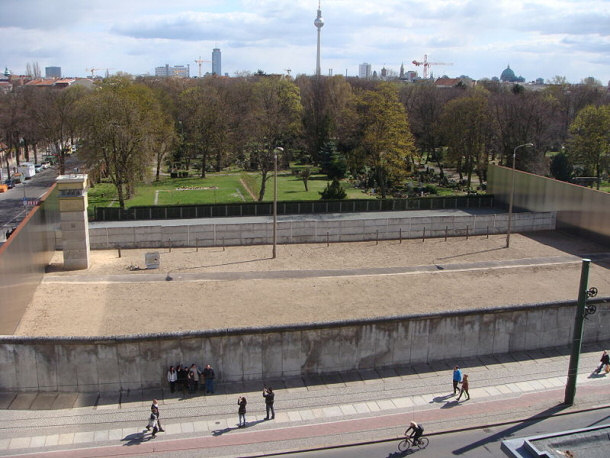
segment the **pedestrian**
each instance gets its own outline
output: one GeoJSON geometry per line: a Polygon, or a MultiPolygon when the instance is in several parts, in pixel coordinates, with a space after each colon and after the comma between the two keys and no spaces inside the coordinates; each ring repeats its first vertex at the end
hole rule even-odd
{"type": "Polygon", "coordinates": [[[458,390],[458,384],[463,381],[462,380],[462,373],[458,365],[457,367],[457,364],[454,368],[453,373],[453,395],[456,395],[458,390]]]}
{"type": "Polygon", "coordinates": [[[608,368],[610,365],[610,355],[608,355],[607,351],[604,350],[601,357],[600,362],[600,364],[594,372],[595,374],[599,374],[604,366],[606,366],[606,372],[608,372],[608,368]]]}
{"type": "MultiPolygon", "coordinates": [[[[156,420],[159,432],[164,432],[164,430],[162,427],[160,420],[160,414],[157,399],[153,399],[151,407],[151,413],[155,415],[156,416],[156,420]]],[[[154,434],[153,432],[153,436],[154,438],[154,434]]]]}
{"type": "Polygon", "coordinates": [[[245,427],[246,425],[246,409],[247,401],[245,397],[241,395],[238,399],[238,415],[239,427],[245,427]]]}
{"type": "Polygon", "coordinates": [[[459,401],[463,393],[465,393],[468,401],[470,398],[468,390],[469,388],[468,375],[464,374],[462,382],[462,386],[457,401],[459,401]]]}
{"type": "Polygon", "coordinates": [[[189,376],[191,392],[195,394],[198,390],[199,386],[199,370],[196,364],[194,363],[190,366],[189,372],[189,376]]]}
{"type": "Polygon", "coordinates": [[[207,364],[203,371],[203,375],[205,379],[205,392],[209,394],[213,394],[214,392],[214,385],[215,373],[213,369],[210,364],[207,364]]]}
{"type": "Polygon", "coordinates": [[[263,396],[265,400],[266,412],[266,420],[274,419],[275,415],[274,408],[274,397],[275,395],[271,387],[265,387],[263,391],[263,396]],[[271,417],[269,416],[271,412],[271,417]]]}
{"type": "Polygon", "coordinates": [[[183,396],[187,395],[186,394],[186,391],[188,387],[188,374],[185,368],[180,364],[178,364],[177,373],[177,382],[180,387],[181,387],[183,396]]]}
{"type": "Polygon", "coordinates": [[[149,421],[146,427],[146,431],[150,431],[152,427],[152,433],[151,438],[156,438],[156,434],[158,431],[158,415],[154,412],[152,410],[149,419],[149,421]]]}
{"type": "Polygon", "coordinates": [[[173,393],[175,392],[175,387],[177,379],[177,373],[174,367],[175,366],[170,366],[170,367],[167,374],[167,379],[169,383],[170,387],[170,392],[173,393]]]}

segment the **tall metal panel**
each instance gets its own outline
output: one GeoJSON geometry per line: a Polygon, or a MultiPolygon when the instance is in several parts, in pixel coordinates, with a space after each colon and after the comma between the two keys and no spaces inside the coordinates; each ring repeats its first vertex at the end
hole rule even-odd
{"type": "Polygon", "coordinates": [[[10,335],[14,333],[28,305],[31,301],[36,288],[40,283],[46,268],[50,262],[56,247],[55,231],[59,228],[59,213],[57,197],[57,192],[54,185],[44,197],[39,205],[32,208],[30,212],[7,241],[0,248],[0,317],[0,334],[10,335]]]}
{"type": "Polygon", "coordinates": [[[515,173],[514,208],[540,212],[557,211],[557,228],[562,229],[568,229],[584,235],[590,236],[603,243],[610,243],[610,194],[592,189],[520,171],[514,171],[510,168],[490,165],[488,169],[488,192],[494,195],[497,202],[507,204],[510,198],[512,183],[512,173],[515,173]]]}

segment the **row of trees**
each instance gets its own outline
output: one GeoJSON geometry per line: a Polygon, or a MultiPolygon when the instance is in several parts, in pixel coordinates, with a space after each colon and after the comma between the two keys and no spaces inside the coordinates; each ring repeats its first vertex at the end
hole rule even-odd
{"type": "Polygon", "coordinates": [[[329,176],[338,179],[347,173],[378,189],[383,198],[399,187],[418,164],[433,161],[442,172],[447,163],[455,166],[469,188],[474,173],[483,181],[489,160],[507,164],[516,145],[533,142],[536,148],[519,150],[517,168],[537,173],[549,173],[545,153],[565,148],[569,160],[583,167],[583,173],[600,176],[608,169],[610,134],[608,91],[594,84],[570,85],[559,79],[542,91],[529,91],[518,85],[507,87],[490,81],[471,87],[440,88],[428,81],[415,84],[401,84],[332,77],[284,77],[259,74],[230,78],[177,79],[171,78],[132,78],[126,75],[103,79],[92,91],[77,86],[61,90],[23,87],[0,97],[0,131],[9,152],[21,149],[37,156],[37,145],[53,145],[60,154],[60,168],[64,151],[78,139],[80,154],[93,178],[109,177],[116,186],[121,207],[140,181],[149,178],[150,169],[156,170],[156,180],[165,162],[172,168],[198,168],[203,178],[208,170],[219,170],[232,165],[261,172],[260,200],[274,162],[274,148],[284,147],[283,166],[292,160],[319,165],[329,176]]]}

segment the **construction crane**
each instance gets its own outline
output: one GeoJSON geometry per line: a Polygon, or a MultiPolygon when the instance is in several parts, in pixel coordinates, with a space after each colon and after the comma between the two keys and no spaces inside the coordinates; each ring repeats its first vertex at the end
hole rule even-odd
{"type": "Polygon", "coordinates": [[[427,53],[424,57],[424,58],[423,62],[413,60],[412,63],[417,66],[422,66],[423,64],[423,78],[426,79],[428,78],[428,71],[430,66],[435,65],[453,65],[453,63],[432,62],[428,62],[427,55],[427,53]]]}
{"type": "Polygon", "coordinates": [[[87,68],[86,70],[87,72],[91,72],[91,78],[94,78],[95,76],[95,72],[99,71],[100,70],[105,70],[107,73],[109,70],[113,70],[113,68],[99,68],[93,67],[91,68],[87,68]]]}
{"type": "Polygon", "coordinates": [[[200,55],[198,60],[197,58],[194,62],[198,64],[198,77],[201,78],[202,76],[202,63],[207,62],[212,62],[208,60],[202,60],[201,56],[200,55]]]}

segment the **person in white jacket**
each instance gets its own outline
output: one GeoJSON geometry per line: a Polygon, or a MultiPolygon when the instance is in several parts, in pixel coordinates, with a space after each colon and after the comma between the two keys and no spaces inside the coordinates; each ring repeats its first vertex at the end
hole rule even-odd
{"type": "Polygon", "coordinates": [[[170,367],[167,373],[167,379],[169,383],[170,387],[170,392],[174,394],[177,377],[177,372],[174,367],[175,366],[170,366],[170,367]]]}

